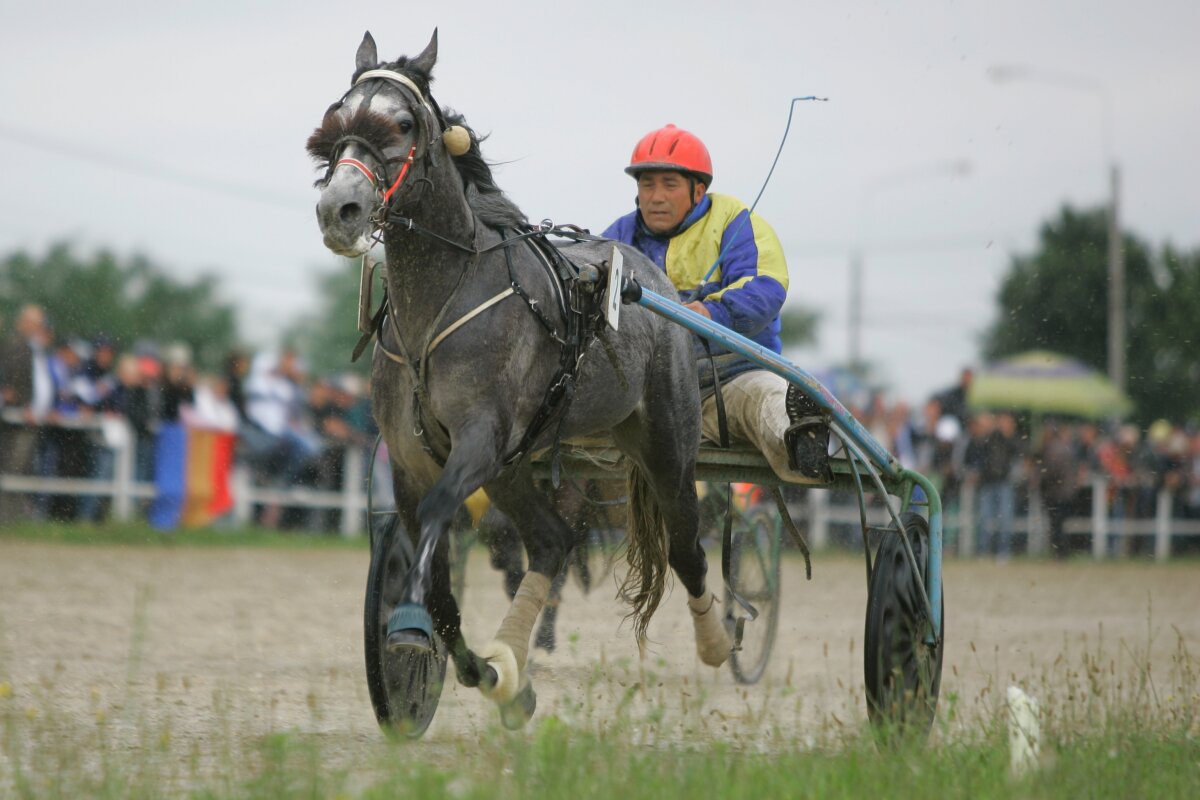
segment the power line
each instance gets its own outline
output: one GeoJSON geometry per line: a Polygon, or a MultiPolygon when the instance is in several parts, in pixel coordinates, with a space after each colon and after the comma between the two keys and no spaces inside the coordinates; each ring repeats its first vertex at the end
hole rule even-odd
{"type": "Polygon", "coordinates": [[[151,161],[91,147],[22,127],[0,120],[0,139],[53,154],[86,162],[117,171],[230,196],[247,201],[295,211],[299,205],[296,200],[257,187],[195,174],[151,161]]]}

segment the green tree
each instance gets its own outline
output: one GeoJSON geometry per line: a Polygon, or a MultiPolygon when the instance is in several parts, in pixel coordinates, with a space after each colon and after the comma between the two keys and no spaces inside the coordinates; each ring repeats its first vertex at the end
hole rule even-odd
{"type": "MultiPolygon", "coordinates": [[[[983,338],[984,357],[996,358],[1035,348],[1064,352],[1103,372],[1107,369],[1107,226],[1105,209],[1077,210],[1065,206],[1056,219],[1044,223],[1039,233],[1039,246],[1032,254],[1015,256],[998,292],[999,316],[983,338]]],[[[1168,245],[1155,252],[1151,246],[1131,234],[1124,234],[1127,296],[1127,392],[1135,404],[1135,419],[1143,424],[1160,417],[1178,422],[1195,417],[1200,409],[1200,363],[1196,358],[1196,320],[1200,318],[1200,249],[1187,254],[1168,245]]]]}
{"type": "MultiPolygon", "coordinates": [[[[360,337],[357,325],[360,260],[340,259],[330,271],[319,274],[315,279],[319,306],[313,318],[290,325],[286,337],[309,362],[314,375],[327,375],[351,371],[365,376],[369,370],[371,351],[370,346],[357,362],[351,363],[351,354],[360,337]]],[[[374,283],[371,313],[374,313],[382,297],[382,282],[376,277],[374,283]]]]}
{"type": "Polygon", "coordinates": [[[214,368],[238,339],[233,307],[216,300],[217,278],[206,275],[191,283],[179,283],[141,255],[123,261],[103,250],[81,260],[66,243],[55,245],[40,259],[23,252],[13,253],[0,262],[0,315],[9,325],[22,304],[33,303],[43,305],[58,338],[78,337],[90,339],[102,334],[112,338],[119,350],[129,348],[136,340],[147,339],[162,343],[180,341],[189,344],[199,365],[214,368]]]}

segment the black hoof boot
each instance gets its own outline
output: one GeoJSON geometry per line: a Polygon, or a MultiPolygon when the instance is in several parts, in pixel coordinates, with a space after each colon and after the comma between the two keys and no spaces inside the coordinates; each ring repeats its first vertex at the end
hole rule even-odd
{"type": "Polygon", "coordinates": [[[548,606],[543,609],[542,616],[535,639],[535,646],[550,653],[554,652],[556,645],[556,628],[557,606],[548,606]]]}
{"type": "Polygon", "coordinates": [[[385,645],[388,652],[395,653],[407,651],[425,653],[432,652],[432,619],[424,607],[414,604],[401,604],[395,608],[389,620],[385,645]]]}
{"type": "Polygon", "coordinates": [[[580,585],[585,595],[590,593],[592,584],[588,560],[589,550],[589,545],[586,532],[578,543],[573,547],[568,556],[569,568],[574,569],[578,577],[580,585]]]}
{"type": "MultiPolygon", "coordinates": [[[[461,685],[467,688],[477,688],[484,682],[490,668],[485,660],[480,658],[467,648],[461,656],[456,655],[454,659],[457,679],[461,685]]],[[[492,671],[491,686],[495,683],[494,671],[492,671]]]]}
{"type": "Polygon", "coordinates": [[[789,467],[808,478],[826,483],[832,482],[833,478],[828,454],[829,444],[831,415],[820,407],[793,384],[788,385],[785,403],[787,412],[791,423],[784,436],[789,458],[789,467]]]}

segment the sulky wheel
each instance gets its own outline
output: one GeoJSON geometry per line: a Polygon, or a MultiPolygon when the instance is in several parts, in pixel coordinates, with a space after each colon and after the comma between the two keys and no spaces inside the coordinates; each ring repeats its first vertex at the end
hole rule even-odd
{"type": "MultiPolygon", "coordinates": [[[[865,631],[865,680],[869,718],[880,741],[927,736],[933,722],[940,685],[944,644],[944,613],[936,647],[928,642],[931,622],[900,537],[894,524],[885,529],[870,578],[865,631]]],[[[900,518],[907,532],[915,559],[925,578],[929,549],[929,523],[917,513],[905,512],[900,518]]]]}
{"type": "Polygon", "coordinates": [[[369,693],[379,725],[389,734],[411,738],[419,738],[431,722],[438,705],[444,682],[447,665],[445,646],[436,634],[433,638],[433,649],[427,653],[417,653],[407,650],[397,653],[389,653],[385,646],[387,621],[393,609],[382,602],[383,589],[390,575],[406,572],[413,558],[411,547],[398,521],[398,515],[393,514],[387,524],[374,536],[366,592],[364,622],[365,659],[369,693]]]}
{"type": "MultiPolygon", "coordinates": [[[[741,684],[754,684],[763,676],[771,653],[777,631],[780,606],[780,541],[778,521],[772,508],[759,504],[735,521],[731,545],[730,578],[733,589],[758,610],[758,617],[745,623],[741,647],[731,654],[730,667],[735,679],[741,684]]],[[[726,586],[725,609],[728,618],[742,611],[726,586]]]]}

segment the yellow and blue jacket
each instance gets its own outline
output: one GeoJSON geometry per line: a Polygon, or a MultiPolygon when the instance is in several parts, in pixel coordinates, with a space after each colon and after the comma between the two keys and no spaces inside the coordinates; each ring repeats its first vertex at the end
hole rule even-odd
{"type": "MultiPolygon", "coordinates": [[[[684,221],[679,231],[669,238],[659,237],[645,227],[638,211],[622,216],[606,229],[603,236],[634,246],[664,270],[684,300],[702,300],[713,320],[778,353],[781,349],[779,314],[785,300],[788,284],[787,266],[781,245],[773,229],[738,200],[727,195],[707,194],[684,221]],[[706,283],[704,277],[719,258],[719,265],[706,283]]],[[[713,344],[714,354],[724,350],[713,344]]]]}

